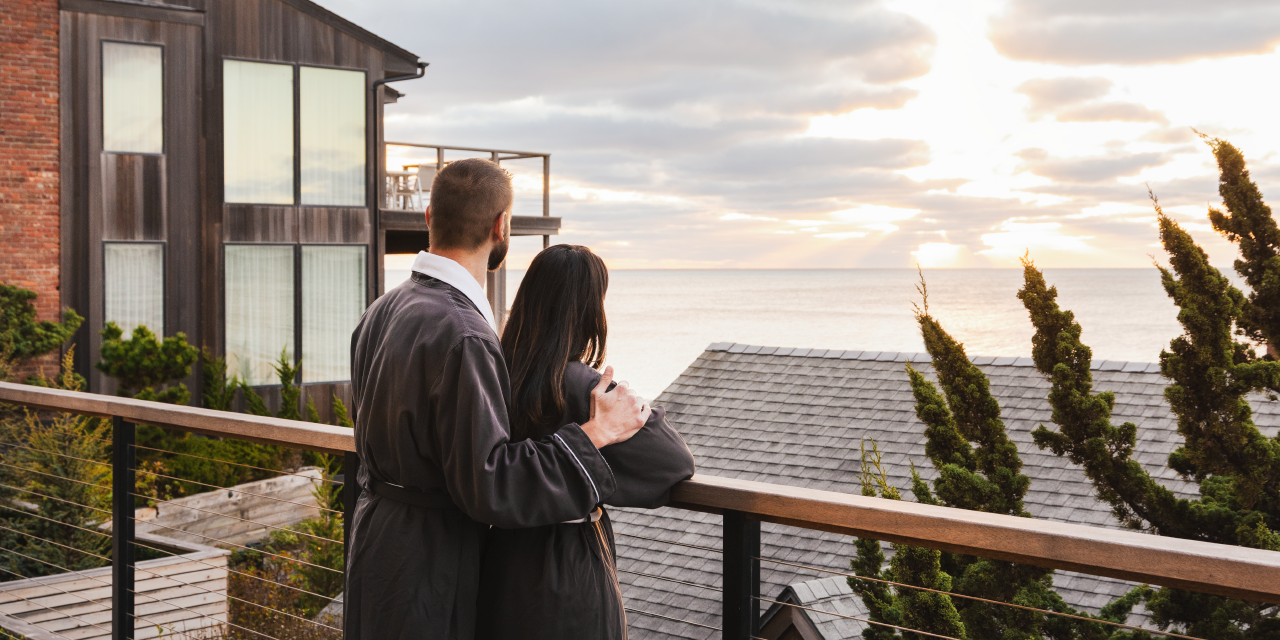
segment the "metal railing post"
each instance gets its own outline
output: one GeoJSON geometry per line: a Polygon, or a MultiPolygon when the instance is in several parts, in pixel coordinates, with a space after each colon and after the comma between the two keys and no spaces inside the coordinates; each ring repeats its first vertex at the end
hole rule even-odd
{"type": "Polygon", "coordinates": [[[723,514],[723,593],[722,638],[726,640],[747,640],[759,635],[760,537],[760,521],[747,519],[745,512],[725,510],[723,514]]]}
{"type": "Polygon", "coordinates": [[[135,425],[116,415],[113,419],[112,484],[113,517],[112,528],[112,640],[133,640],[135,636],[135,586],[134,553],[135,525],[133,503],[133,494],[136,490],[135,473],[135,425]]]}

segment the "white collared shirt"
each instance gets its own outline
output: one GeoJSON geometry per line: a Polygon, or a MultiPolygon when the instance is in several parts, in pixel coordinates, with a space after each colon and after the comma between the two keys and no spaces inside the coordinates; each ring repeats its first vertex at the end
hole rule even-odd
{"type": "Polygon", "coordinates": [[[497,326],[488,300],[483,289],[469,271],[451,259],[420,250],[412,266],[412,270],[439,280],[454,287],[468,297],[475,305],[497,335],[497,326]]]}

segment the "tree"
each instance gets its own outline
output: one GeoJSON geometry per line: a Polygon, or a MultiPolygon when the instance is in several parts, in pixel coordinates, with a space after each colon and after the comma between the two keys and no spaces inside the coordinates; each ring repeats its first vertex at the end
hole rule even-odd
{"type": "MultiPolygon", "coordinates": [[[[5,465],[0,466],[0,550],[0,581],[95,568],[108,564],[111,547],[109,533],[97,529],[111,509],[110,468],[107,464],[112,429],[109,421],[68,413],[42,415],[25,408],[23,413],[0,421],[0,457],[5,465]]],[[[74,353],[70,351],[63,357],[61,374],[49,384],[79,392],[83,379],[72,372],[74,353]]]]}
{"type": "MultiPolygon", "coordinates": [[[[1042,426],[1033,434],[1036,444],[1081,465],[1098,495],[1126,525],[1162,535],[1280,551],[1280,440],[1266,438],[1253,423],[1247,394],[1280,387],[1280,363],[1256,357],[1250,344],[1234,340],[1238,328],[1245,337],[1268,316],[1255,305],[1268,299],[1265,295],[1252,295],[1253,304],[1217,270],[1187,232],[1164,213],[1152,195],[1162,243],[1170,258],[1170,268],[1159,267],[1163,286],[1180,310],[1178,317],[1184,331],[1160,355],[1161,373],[1173,383],[1164,391],[1184,444],[1169,456],[1168,466],[1201,488],[1199,499],[1180,499],[1154,479],[1131,457],[1138,432],[1132,422],[1116,427],[1109,421],[1115,394],[1093,393],[1089,364],[1092,352],[1081,340],[1082,329],[1070,312],[1058,308],[1055,291],[1029,260],[1024,261],[1024,287],[1019,294],[1034,324],[1033,355],[1037,369],[1053,381],[1049,399],[1058,432],[1042,426]]],[[[1280,622],[1275,607],[1173,589],[1138,587],[1129,596],[1141,596],[1158,627],[1181,626],[1188,635],[1209,638],[1280,638],[1280,622]]]]}
{"type": "MultiPolygon", "coordinates": [[[[906,367],[916,404],[916,415],[925,426],[925,452],[938,474],[931,489],[912,468],[912,491],[918,502],[1030,518],[1022,503],[1031,481],[1024,473],[1017,447],[1008,437],[986,375],[970,361],[962,346],[930,315],[924,278],[918,288],[925,302],[915,313],[939,383],[937,387],[909,362],[906,367]]],[[[883,579],[955,593],[968,598],[931,594],[947,601],[947,606],[935,605],[926,626],[901,625],[957,638],[1041,638],[1095,640],[1112,637],[1111,630],[1102,624],[989,603],[982,600],[1017,604],[1034,609],[1091,617],[1070,607],[1052,588],[1052,570],[1032,566],[960,554],[911,548],[911,560],[920,565],[931,555],[938,558],[940,576],[932,574],[929,565],[915,574],[894,571],[893,564],[883,579]],[[953,627],[948,606],[957,613],[961,627],[953,627]],[[946,590],[929,584],[947,584],[946,590]]],[[[905,609],[917,595],[907,588],[898,588],[895,595],[882,585],[872,590],[867,582],[852,578],[848,581],[874,614],[881,611],[881,621],[888,622],[892,612],[905,609]]],[[[871,577],[883,562],[878,542],[857,540],[858,557],[853,564],[856,574],[871,577]]],[[[1138,598],[1132,597],[1106,608],[1097,619],[1123,623],[1138,598]]],[[[869,640],[892,637],[882,629],[864,634],[869,640]]],[[[896,497],[896,491],[886,491],[881,470],[881,497],[896,497]]],[[[864,455],[863,495],[869,495],[864,455]]],[[[894,544],[895,561],[907,546],[894,544]]],[[[879,470],[878,453],[871,464],[879,470]]]]}
{"type": "Polygon", "coordinates": [[[103,343],[100,351],[101,359],[95,366],[105,374],[116,379],[119,384],[118,395],[183,405],[190,401],[190,393],[185,385],[178,381],[190,375],[192,366],[198,357],[200,351],[187,343],[185,334],[180,332],[162,340],[144,326],[136,326],[130,339],[122,339],[123,331],[113,322],[108,322],[101,332],[103,343]]]}
{"type": "Polygon", "coordinates": [[[1199,134],[1212,149],[1219,168],[1219,191],[1227,213],[1211,206],[1208,215],[1213,228],[1239,246],[1241,257],[1235,261],[1234,268],[1245,280],[1251,291],[1241,308],[1237,323],[1238,333],[1259,344],[1268,345],[1274,355],[1274,346],[1280,343],[1280,230],[1257,185],[1251,179],[1242,153],[1227,141],[1199,134]]]}
{"type": "Polygon", "coordinates": [[[31,302],[38,297],[35,292],[16,286],[0,283],[0,380],[7,378],[11,364],[15,364],[56,350],[74,334],[83,322],[83,318],[70,309],[63,310],[62,322],[38,321],[35,307],[31,302]]]}

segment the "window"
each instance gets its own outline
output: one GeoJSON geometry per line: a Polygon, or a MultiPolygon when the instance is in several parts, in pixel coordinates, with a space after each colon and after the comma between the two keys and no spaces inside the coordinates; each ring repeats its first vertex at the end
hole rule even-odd
{"type": "Polygon", "coordinates": [[[101,51],[102,79],[102,120],[103,150],[110,152],[143,153],[158,154],[163,152],[163,51],[160,46],[110,42],[103,42],[101,51]]]}
{"type": "Polygon", "coordinates": [[[292,65],[223,60],[224,120],[224,198],[227,203],[294,204],[294,77],[292,65]]]}
{"type": "Polygon", "coordinates": [[[104,321],[118,324],[127,338],[137,326],[145,326],[158,336],[164,336],[164,245],[160,243],[126,243],[113,242],[104,244],[104,321]]]}
{"type": "Polygon", "coordinates": [[[224,201],[229,203],[364,207],[366,203],[366,127],[366,75],[358,71],[225,59],[223,63],[224,119],[224,201]],[[297,166],[295,170],[295,137],[298,142],[297,166]]]}
{"type": "Polygon", "coordinates": [[[350,348],[351,336],[365,308],[366,296],[366,255],[364,246],[317,246],[302,246],[302,382],[322,382],[345,381],[350,379],[350,348]]]}
{"type": "Polygon", "coordinates": [[[225,245],[225,315],[226,358],[229,375],[237,375],[251,385],[266,385],[279,383],[272,365],[278,361],[282,348],[291,362],[299,351],[297,341],[301,339],[302,383],[346,381],[350,379],[350,338],[366,306],[367,290],[366,248],[361,245],[225,245]],[[295,330],[295,318],[300,318],[300,336],[295,330]]]}
{"type": "Polygon", "coordinates": [[[263,385],[278,382],[272,366],[279,358],[283,349],[287,358],[293,359],[295,341],[294,320],[295,296],[294,245],[226,245],[225,250],[225,331],[228,374],[238,376],[250,385],[263,385]]]}
{"type": "Polygon", "coordinates": [[[301,66],[299,76],[300,94],[301,204],[307,205],[365,206],[366,188],[365,161],[366,155],[365,76],[363,72],[301,66]]]}

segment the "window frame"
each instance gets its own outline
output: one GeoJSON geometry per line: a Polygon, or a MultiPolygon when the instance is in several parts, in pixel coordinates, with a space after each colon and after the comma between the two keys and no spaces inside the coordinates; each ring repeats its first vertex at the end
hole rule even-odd
{"type": "MultiPolygon", "coordinates": [[[[115,244],[126,245],[159,245],[161,249],[161,299],[160,304],[162,321],[164,325],[160,332],[156,332],[153,327],[147,327],[161,339],[166,336],[170,323],[168,308],[167,286],[168,282],[167,242],[162,240],[143,240],[139,241],[127,240],[102,240],[100,244],[102,283],[101,291],[102,299],[99,311],[102,319],[102,326],[105,327],[108,321],[106,308],[107,304],[106,286],[108,281],[107,274],[107,245],[115,244]]],[[[130,336],[124,335],[125,340],[130,336]]]]}
{"type": "Polygon", "coordinates": [[[169,94],[166,88],[168,78],[167,67],[167,44],[161,43],[134,41],[111,38],[101,38],[98,42],[98,121],[99,127],[98,140],[100,152],[116,155],[166,156],[169,138],[168,134],[169,94]],[[155,47],[161,49],[161,152],[118,151],[106,149],[105,141],[106,135],[105,108],[105,65],[104,50],[107,43],[155,47]]]}
{"type": "MultiPolygon", "coordinates": [[[[303,302],[303,276],[302,255],[303,247],[358,247],[363,249],[365,269],[363,306],[366,311],[369,305],[369,267],[370,245],[363,243],[298,243],[276,242],[241,242],[221,242],[220,255],[222,269],[219,275],[221,279],[221,340],[223,347],[223,358],[227,353],[227,325],[226,318],[227,298],[226,275],[226,246],[282,247],[293,247],[293,334],[294,364],[303,357],[303,323],[305,319],[302,314],[303,302]]],[[[349,379],[343,380],[304,383],[308,385],[338,384],[349,383],[349,379]]],[[[263,385],[249,385],[253,388],[280,388],[280,383],[263,385]]],[[[296,385],[303,385],[301,370],[293,380],[296,385]]]]}
{"type": "MultiPolygon", "coordinates": [[[[236,56],[220,56],[220,61],[227,60],[256,63],[285,65],[293,67],[293,101],[292,112],[293,134],[293,200],[292,204],[270,203],[230,202],[226,201],[226,176],[223,170],[219,187],[221,204],[231,206],[245,206],[346,209],[358,208],[369,209],[369,200],[373,191],[368,179],[368,170],[375,160],[370,154],[370,110],[369,71],[365,68],[259,59],[236,56]],[[301,67],[358,72],[363,75],[365,89],[361,95],[365,103],[364,138],[365,203],[359,206],[349,205],[302,204],[301,147],[301,67]]],[[[225,79],[223,75],[224,65],[218,64],[220,98],[218,104],[225,104],[225,79]]],[[[226,111],[222,111],[219,126],[220,140],[225,140],[226,111]]],[[[221,145],[220,167],[226,167],[226,147],[224,141],[221,145]]]]}

